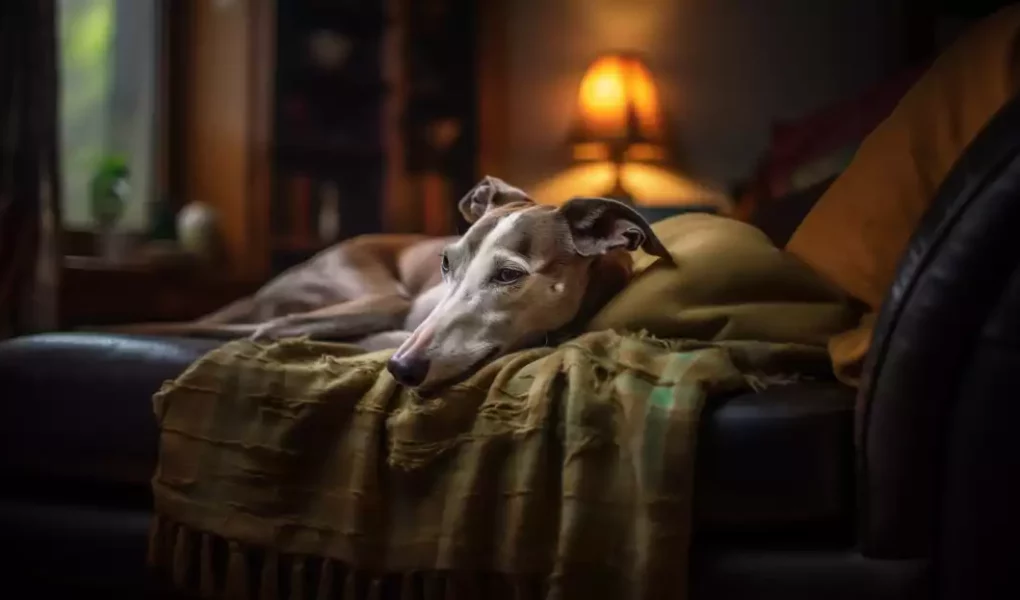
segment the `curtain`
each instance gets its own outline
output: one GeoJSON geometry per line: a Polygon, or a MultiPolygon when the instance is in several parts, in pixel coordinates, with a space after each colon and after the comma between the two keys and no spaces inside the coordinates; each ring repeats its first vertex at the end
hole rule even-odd
{"type": "Polygon", "coordinates": [[[0,339],[58,327],[59,278],[62,255],[59,245],[60,215],[57,112],[58,106],[57,50],[55,0],[1,0],[0,5],[0,158],[0,339]]]}

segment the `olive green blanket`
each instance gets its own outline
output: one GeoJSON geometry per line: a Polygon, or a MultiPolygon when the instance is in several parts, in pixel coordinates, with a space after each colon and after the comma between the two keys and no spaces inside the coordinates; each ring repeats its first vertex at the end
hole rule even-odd
{"type": "MultiPolygon", "coordinates": [[[[604,326],[556,347],[522,351],[497,360],[438,399],[425,401],[396,385],[384,368],[388,352],[363,354],[351,346],[295,340],[266,345],[237,340],[209,353],[155,394],[154,405],[160,431],[159,463],[153,481],[155,508],[149,560],[182,587],[210,597],[275,599],[328,598],[684,598],[687,586],[687,558],[691,532],[694,460],[699,416],[709,400],[828,371],[826,332],[838,330],[846,316],[840,301],[765,244],[747,256],[769,257],[779,285],[757,285],[712,307],[699,295],[669,296],[675,301],[632,303],[646,319],[656,306],[670,310],[675,318],[659,324],[676,336],[690,326],[704,339],[663,341],[643,333],[617,333],[604,326]]],[[[728,233],[683,254],[675,277],[696,271],[698,253],[738,247],[728,233]]],[[[748,286],[733,274],[763,263],[731,255],[718,289],[748,286]]],[[[608,307],[602,321],[622,318],[630,301],[624,296],[608,307]]],[[[661,271],[646,278],[659,291],[668,286],[661,271]]],[[[708,220],[705,231],[733,226],[708,220]]]]}

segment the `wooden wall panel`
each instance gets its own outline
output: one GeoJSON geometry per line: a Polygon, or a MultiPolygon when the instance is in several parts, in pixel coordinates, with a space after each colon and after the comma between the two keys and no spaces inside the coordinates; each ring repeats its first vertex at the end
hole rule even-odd
{"type": "Polygon", "coordinates": [[[249,71],[247,95],[250,104],[248,112],[249,143],[247,159],[247,208],[246,219],[247,231],[243,272],[249,277],[264,279],[270,275],[270,206],[274,173],[273,162],[273,116],[275,106],[274,79],[276,66],[275,19],[275,2],[271,0],[248,0],[252,6],[249,15],[249,71]]]}
{"type": "Polygon", "coordinates": [[[480,175],[506,176],[508,144],[509,111],[507,27],[506,0],[480,0],[478,6],[479,38],[478,49],[478,87],[479,117],[478,170],[480,175]]]}
{"type": "Polygon", "coordinates": [[[269,126],[272,62],[271,31],[272,6],[270,0],[188,0],[187,4],[189,39],[184,80],[184,135],[182,152],[185,202],[200,201],[212,205],[219,213],[228,273],[240,279],[263,278],[268,271],[265,198],[268,191],[269,126]]]}
{"type": "Polygon", "coordinates": [[[391,88],[383,112],[383,139],[386,155],[386,171],[383,198],[383,209],[382,222],[386,232],[407,232],[412,230],[418,208],[414,203],[407,177],[402,122],[402,117],[406,109],[407,91],[404,38],[403,33],[407,18],[407,0],[387,0],[386,4],[390,15],[391,25],[384,36],[383,49],[383,79],[391,88]]]}

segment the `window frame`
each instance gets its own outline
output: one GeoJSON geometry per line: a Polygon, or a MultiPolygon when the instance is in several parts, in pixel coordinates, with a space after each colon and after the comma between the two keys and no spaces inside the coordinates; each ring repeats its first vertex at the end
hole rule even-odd
{"type": "MultiPolygon", "coordinates": [[[[183,143],[184,134],[181,95],[183,75],[182,68],[186,62],[187,42],[187,10],[170,10],[174,0],[156,0],[157,28],[156,50],[157,54],[154,101],[154,116],[151,177],[152,183],[153,200],[168,201],[170,210],[175,212],[180,208],[183,176],[178,155],[183,143]]],[[[89,256],[94,254],[99,245],[97,232],[92,228],[61,223],[62,243],[62,252],[65,257],[89,256]]],[[[131,238],[146,239],[151,223],[142,229],[125,231],[125,235],[131,238]]]]}

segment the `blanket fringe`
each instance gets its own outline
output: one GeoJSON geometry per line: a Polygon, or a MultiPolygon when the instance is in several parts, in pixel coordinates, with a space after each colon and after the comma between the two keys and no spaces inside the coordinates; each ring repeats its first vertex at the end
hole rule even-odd
{"type": "Polygon", "coordinates": [[[367,600],[381,600],[381,583],[378,578],[373,578],[369,590],[367,600]]]}
{"type": "Polygon", "coordinates": [[[454,600],[466,598],[501,597],[517,600],[542,600],[550,596],[543,586],[535,585],[541,578],[536,576],[437,571],[412,571],[386,574],[354,568],[332,559],[299,555],[284,555],[272,549],[260,548],[195,530],[157,515],[150,524],[148,559],[153,571],[178,591],[212,600],[408,600],[420,598],[427,600],[454,600]]]}
{"type": "Polygon", "coordinates": [[[215,579],[213,562],[212,537],[209,533],[202,533],[200,556],[199,592],[202,598],[210,599],[215,597],[215,579]]]}
{"type": "Polygon", "coordinates": [[[322,565],[319,579],[318,590],[316,596],[316,600],[330,600],[333,596],[333,566],[332,561],[324,558],[322,565]]]}
{"type": "Polygon", "coordinates": [[[412,573],[408,573],[403,576],[402,580],[400,600],[411,600],[415,597],[414,592],[414,578],[412,573]]]}
{"type": "Polygon", "coordinates": [[[247,600],[250,598],[248,580],[248,567],[246,557],[239,543],[235,542],[229,542],[229,555],[226,574],[225,590],[222,597],[232,599],[243,599],[247,600]]]}
{"type": "Polygon", "coordinates": [[[159,559],[159,548],[161,543],[162,527],[162,518],[158,515],[153,515],[150,523],[147,558],[147,565],[151,568],[157,566],[159,559]]]}
{"type": "Polygon", "coordinates": [[[744,379],[750,388],[755,392],[760,392],[768,388],[777,386],[792,385],[806,380],[807,378],[799,374],[776,374],[754,373],[748,373],[743,375],[744,379]]]}
{"type": "Polygon", "coordinates": [[[302,557],[294,557],[292,566],[290,582],[290,600],[305,600],[305,559],[302,557]]]}
{"type": "Polygon", "coordinates": [[[188,545],[189,539],[187,530],[183,527],[178,527],[174,542],[172,572],[173,581],[175,586],[182,588],[187,585],[187,578],[189,569],[188,560],[190,556],[188,545]]]}
{"type": "MultiPolygon", "coordinates": [[[[760,371],[751,371],[743,373],[743,379],[750,389],[757,393],[772,387],[790,385],[807,381],[812,381],[816,378],[806,373],[795,372],[783,373],[767,373],[760,371]]],[[[662,338],[655,335],[644,328],[629,335],[634,338],[662,348],[672,352],[681,351],[687,351],[713,346],[711,342],[697,340],[662,338]]],[[[826,361],[827,366],[827,355],[825,355],[826,361]]]]}
{"type": "Polygon", "coordinates": [[[347,598],[353,599],[357,597],[356,590],[356,584],[355,573],[353,570],[349,570],[346,574],[342,597],[346,600],[347,598]]]}
{"type": "Polygon", "coordinates": [[[262,569],[261,578],[261,586],[259,600],[278,600],[279,588],[279,556],[277,552],[273,551],[268,551],[265,556],[265,562],[262,569]]]}

